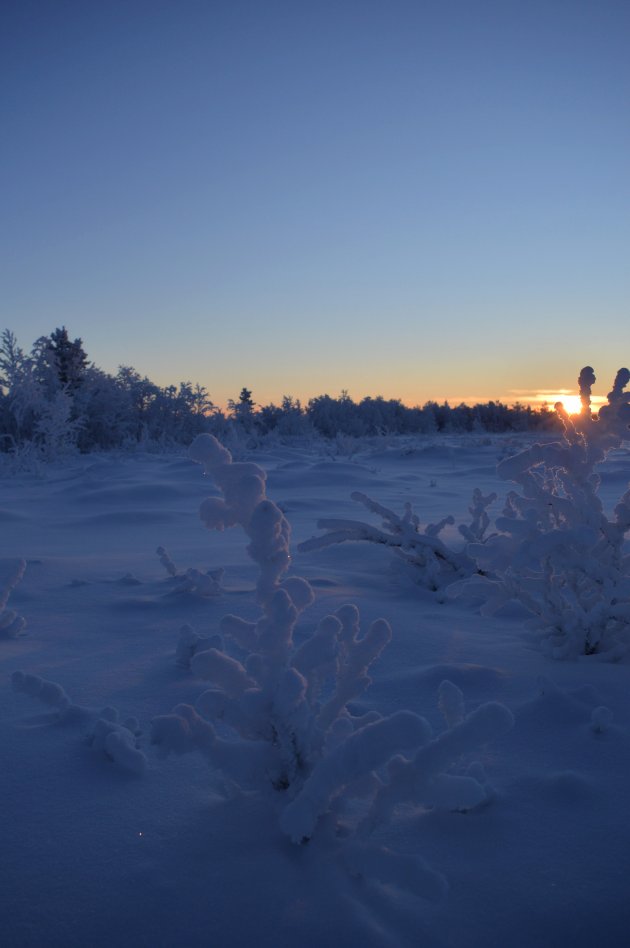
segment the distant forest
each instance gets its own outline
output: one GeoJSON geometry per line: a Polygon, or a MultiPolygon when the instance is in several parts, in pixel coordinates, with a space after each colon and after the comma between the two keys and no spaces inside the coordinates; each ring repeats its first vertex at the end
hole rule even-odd
{"type": "Polygon", "coordinates": [[[198,433],[209,432],[221,437],[236,435],[327,438],[446,432],[519,432],[559,427],[555,413],[546,406],[537,409],[518,403],[509,406],[496,400],[474,405],[427,402],[422,406],[408,407],[399,400],[374,396],[355,402],[345,390],[335,397],[324,394],[311,399],[305,405],[288,394],[279,404],[256,405],[250,390],[244,386],[225,412],[214,406],[205,387],[188,381],[162,388],[129,366],[121,366],[115,375],[108,374],[91,363],[80,338],[71,339],[64,325],[36,341],[28,354],[19,347],[15,334],[7,329],[0,335],[0,451],[7,453],[29,452],[43,459],[53,459],[70,453],[144,445],[154,447],[190,442],[198,433]]]}

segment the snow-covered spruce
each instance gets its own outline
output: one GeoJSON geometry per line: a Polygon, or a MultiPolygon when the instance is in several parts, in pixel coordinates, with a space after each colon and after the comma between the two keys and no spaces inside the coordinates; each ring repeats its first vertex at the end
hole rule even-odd
{"type": "Polygon", "coordinates": [[[63,687],[59,684],[36,675],[17,670],[12,675],[12,684],[13,690],[27,695],[40,701],[51,709],[49,720],[51,724],[81,723],[90,722],[91,728],[87,736],[87,741],[94,751],[103,755],[123,769],[138,774],[142,773],[146,766],[146,756],[137,748],[137,738],[140,732],[138,722],[135,718],[128,718],[120,723],[117,709],[109,707],[97,712],[73,703],[63,687]]]}
{"type": "MultiPolygon", "coordinates": [[[[351,494],[352,499],[364,505],[368,510],[381,518],[383,526],[377,527],[364,522],[350,519],[321,519],[317,521],[318,528],[328,531],[321,536],[312,538],[298,545],[299,552],[319,550],[334,544],[355,541],[365,541],[384,545],[390,549],[404,562],[415,582],[435,591],[460,578],[466,577],[475,572],[475,564],[465,549],[456,550],[449,547],[439,536],[445,527],[454,525],[454,518],[451,514],[435,524],[429,524],[423,527],[411,504],[406,503],[404,515],[400,516],[362,493],[357,491],[351,494]]],[[[472,517],[471,525],[459,525],[458,530],[467,542],[483,540],[489,521],[486,509],[497,497],[494,493],[486,497],[476,488],[470,509],[472,517]]]]}
{"type": "Polygon", "coordinates": [[[10,595],[15,587],[19,584],[23,577],[26,567],[26,562],[22,559],[9,562],[8,567],[0,576],[0,638],[17,638],[22,632],[26,624],[26,620],[11,609],[7,608],[10,595]]]}
{"type": "MultiPolygon", "coordinates": [[[[296,844],[310,838],[326,813],[336,819],[352,798],[379,799],[388,785],[379,776],[402,760],[412,766],[419,748],[438,746],[429,757],[427,776],[434,801],[440,796],[440,774],[448,786],[448,805],[470,806],[487,798],[483,785],[471,777],[447,777],[441,772],[452,767],[461,754],[505,731],[510,712],[489,704],[457,724],[461,695],[452,685],[442,702],[455,726],[449,736],[433,743],[428,722],[409,710],[383,717],[374,711],[359,717],[351,715],[347,703],[364,692],[370,682],[368,669],[391,639],[391,629],[383,619],[376,620],[362,636],[358,608],[348,604],[320,621],[314,634],[298,647],[293,638],[298,617],[313,602],[313,590],[303,578],[288,577],[290,527],[280,509],[266,497],[264,472],[255,464],[233,463],[228,452],[211,436],[199,436],[191,447],[191,457],[202,463],[224,495],[204,501],[199,514],[208,527],[220,529],[239,523],[250,537],[249,552],[260,568],[257,592],[262,612],[256,623],[229,614],[221,622],[222,637],[236,646],[230,655],[218,646],[195,651],[190,658],[192,672],[213,684],[198,698],[195,708],[183,704],[152,722],[152,740],[161,754],[199,752],[228,779],[242,788],[273,793],[280,810],[280,827],[296,844]],[[216,721],[229,730],[227,739],[216,732],[216,721]]],[[[377,866],[376,876],[385,880],[405,875],[404,856],[371,845],[365,834],[359,840],[351,826],[345,826],[343,849],[348,870],[359,875],[377,866]]],[[[416,859],[410,876],[423,896],[436,899],[443,890],[443,879],[416,859]]],[[[404,788],[390,791],[405,799],[404,788]]]]}
{"type": "Polygon", "coordinates": [[[449,593],[479,595],[486,599],[482,611],[490,615],[509,599],[516,599],[535,616],[530,625],[541,632],[544,652],[556,658],[594,655],[616,661],[630,645],[630,558],[623,550],[624,538],[630,527],[630,490],[624,491],[609,520],[598,495],[600,479],[595,466],[603,462],[611,449],[619,447],[630,435],[630,394],[624,390],[630,378],[630,371],[620,368],[605,406],[594,416],[591,411],[591,390],[596,378],[591,367],[585,367],[578,378],[582,407],[580,414],[569,416],[560,402],[555,408],[565,427],[562,441],[534,445],[497,465],[500,476],[517,484],[519,489],[508,492],[504,513],[496,521],[497,532],[485,542],[468,546],[480,570],[488,575],[469,578],[453,586],[449,593]]]}

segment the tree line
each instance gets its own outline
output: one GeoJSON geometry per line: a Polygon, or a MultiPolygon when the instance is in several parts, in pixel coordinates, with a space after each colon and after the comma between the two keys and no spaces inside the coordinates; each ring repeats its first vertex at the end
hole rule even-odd
{"type": "Polygon", "coordinates": [[[205,387],[185,380],[177,385],[159,386],[130,366],[120,366],[115,376],[105,372],[91,363],[80,338],[71,339],[65,325],[36,340],[29,353],[20,348],[15,334],[6,328],[0,336],[0,452],[16,452],[28,448],[46,459],[72,452],[131,447],[141,444],[156,446],[190,442],[196,435],[206,431],[223,438],[230,433],[262,436],[274,432],[283,437],[318,435],[325,438],[445,432],[495,432],[522,431],[556,427],[555,414],[545,406],[536,409],[520,403],[509,406],[497,401],[469,406],[429,401],[422,406],[408,407],[399,400],[376,396],[354,401],[346,391],[335,397],[326,394],[310,399],[306,405],[287,394],[279,404],[255,405],[251,391],[245,386],[224,412],[214,405],[205,387]]]}

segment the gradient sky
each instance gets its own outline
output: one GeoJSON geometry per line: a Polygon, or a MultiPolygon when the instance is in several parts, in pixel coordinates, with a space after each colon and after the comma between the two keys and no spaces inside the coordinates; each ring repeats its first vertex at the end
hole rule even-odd
{"type": "Polygon", "coordinates": [[[431,399],[522,399],[533,393],[573,389],[581,365],[593,364],[605,394],[619,365],[630,363],[630,4],[625,0],[291,0],[47,1],[5,0],[0,24],[1,158],[0,328],[13,328],[24,348],[62,324],[83,340],[90,358],[109,372],[126,363],[162,384],[188,379],[205,385],[218,405],[248,386],[259,403],[347,389],[354,398],[379,394],[415,404],[431,399]]]}

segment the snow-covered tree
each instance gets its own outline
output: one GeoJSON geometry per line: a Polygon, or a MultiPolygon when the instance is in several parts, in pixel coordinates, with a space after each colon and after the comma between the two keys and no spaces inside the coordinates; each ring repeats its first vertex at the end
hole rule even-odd
{"type": "Polygon", "coordinates": [[[17,344],[17,338],[11,330],[5,329],[0,336],[0,387],[9,392],[18,385],[27,370],[28,360],[23,351],[17,344]]]}
{"type": "Polygon", "coordinates": [[[73,400],[67,389],[61,389],[49,400],[42,406],[39,417],[34,426],[34,440],[40,449],[43,459],[49,461],[55,461],[76,451],[78,433],[81,427],[81,421],[73,416],[73,400]]]}
{"type": "MultiPolygon", "coordinates": [[[[183,704],[152,722],[152,740],[163,754],[199,752],[230,781],[243,788],[276,794],[280,810],[280,828],[297,844],[312,837],[320,823],[334,826],[350,799],[374,799],[377,808],[374,825],[419,786],[422,792],[413,799],[465,809],[487,798],[483,785],[471,776],[444,775],[466,751],[505,732],[512,724],[511,712],[499,705],[485,705],[462,723],[455,723],[452,737],[433,739],[427,721],[404,709],[385,717],[373,711],[356,717],[347,705],[370,685],[368,670],[392,637],[388,622],[378,618],[362,636],[358,608],[347,604],[320,621],[313,635],[299,644],[294,635],[300,614],[312,604],[314,591],[302,577],[288,576],[290,527],[281,510],[266,497],[265,472],[256,464],[233,462],[230,453],[211,435],[201,435],[193,442],[189,455],[203,466],[223,495],[204,500],[199,516],[210,530],[241,525],[250,539],[248,552],[259,568],[257,595],[262,615],[254,622],[229,614],[219,624],[225,646],[203,647],[187,628],[178,648],[178,660],[211,684],[193,706],[183,704]],[[219,736],[217,722],[230,731],[230,739],[219,736]],[[377,776],[389,766],[389,779],[377,776]],[[407,766],[414,772],[412,777],[402,776],[407,766]]],[[[417,859],[390,852],[369,841],[371,826],[345,825],[344,858],[350,871],[366,871],[378,878],[406,875],[406,884],[430,899],[442,894],[442,878],[417,859]]]]}
{"type": "Polygon", "coordinates": [[[561,441],[535,445],[499,463],[498,475],[517,484],[517,489],[509,492],[503,514],[496,521],[497,533],[482,544],[468,547],[486,577],[479,576],[454,586],[452,593],[480,594],[487,600],[482,610],[490,614],[511,598],[516,599],[533,614],[532,626],[542,631],[544,651],[556,658],[596,654],[614,660],[630,646],[630,558],[624,550],[624,538],[630,527],[630,490],[625,490],[609,518],[598,494],[600,478],[596,468],[614,448],[630,437],[630,394],[625,391],[630,375],[625,367],[618,372],[607,402],[596,417],[591,410],[591,392],[595,379],[593,369],[587,365],[577,379],[583,408],[579,414],[570,417],[560,402],[555,407],[565,432],[561,441]]]}
{"type": "Polygon", "coordinates": [[[83,344],[80,338],[70,340],[66,326],[54,330],[49,337],[48,346],[51,352],[59,383],[62,387],[66,387],[72,390],[78,387],[82,382],[88,363],[88,358],[83,348],[83,344]]]}
{"type": "Polygon", "coordinates": [[[249,432],[253,430],[255,422],[255,404],[252,398],[252,392],[244,386],[240,392],[238,400],[228,399],[228,406],[229,417],[246,431],[249,432]]]}

